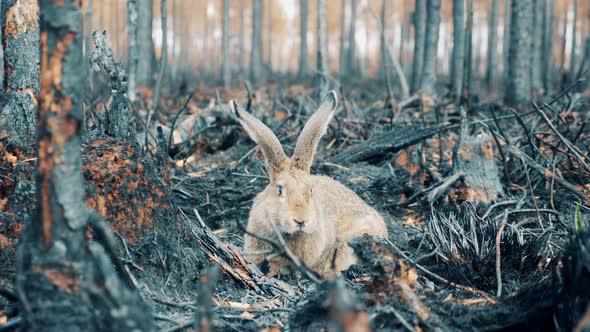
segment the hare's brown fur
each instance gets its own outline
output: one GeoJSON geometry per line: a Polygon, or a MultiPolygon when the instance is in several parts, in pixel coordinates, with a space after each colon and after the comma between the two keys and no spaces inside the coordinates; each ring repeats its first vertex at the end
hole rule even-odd
{"type": "MultiPolygon", "coordinates": [[[[309,267],[324,275],[330,271],[334,255],[335,268],[338,272],[346,269],[356,262],[356,256],[347,242],[353,237],[367,234],[387,238],[387,227],[381,215],[363,201],[359,196],[339,182],[329,177],[309,174],[317,146],[335,112],[336,104],[336,94],[332,91],[305,126],[298,140],[292,158],[287,158],[276,136],[261,122],[249,114],[239,109],[237,104],[231,103],[232,111],[253,140],[260,145],[271,180],[268,186],[256,196],[250,213],[247,232],[273,239],[277,238],[273,223],[284,238],[290,250],[309,267]]],[[[256,252],[271,249],[270,244],[246,234],[244,250],[248,252],[256,252]]],[[[285,258],[276,258],[270,261],[270,275],[288,272],[291,267],[285,258]]],[[[266,258],[262,255],[253,256],[254,263],[259,263],[266,258]]]]}

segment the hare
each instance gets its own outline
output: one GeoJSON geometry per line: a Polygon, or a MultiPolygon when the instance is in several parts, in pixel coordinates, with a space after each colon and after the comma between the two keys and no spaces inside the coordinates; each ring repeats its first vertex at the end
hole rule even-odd
{"type": "MultiPolygon", "coordinates": [[[[306,123],[297,141],[295,149],[291,158],[287,157],[278,139],[266,125],[252,115],[243,110],[236,102],[230,100],[230,108],[234,116],[255,143],[259,144],[265,159],[265,165],[271,181],[266,188],[255,197],[249,216],[247,232],[277,240],[275,228],[280,232],[290,250],[308,267],[318,272],[323,276],[333,273],[331,269],[333,262],[337,274],[355,264],[357,259],[353,250],[346,242],[353,237],[367,234],[379,237],[387,237],[388,232],[383,217],[351,190],[339,182],[327,176],[310,175],[310,170],[318,144],[335,112],[337,104],[337,97],[335,91],[330,91],[318,109],[306,123]]],[[[244,250],[255,254],[264,252],[272,248],[270,244],[246,234],[245,239],[244,250]]],[[[274,258],[269,261],[269,275],[288,273],[293,268],[285,258],[274,258]]],[[[261,254],[253,257],[253,262],[258,264],[266,258],[261,254]]]]}

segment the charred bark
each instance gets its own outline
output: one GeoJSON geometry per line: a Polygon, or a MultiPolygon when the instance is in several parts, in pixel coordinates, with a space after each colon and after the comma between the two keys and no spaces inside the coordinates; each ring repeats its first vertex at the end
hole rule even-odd
{"type": "Polygon", "coordinates": [[[427,7],[426,34],[424,41],[424,53],[423,70],[421,78],[420,88],[427,92],[428,94],[433,95],[437,92],[435,91],[436,77],[436,64],[438,40],[440,21],[441,20],[440,16],[441,0],[427,0],[427,7]]]}
{"type": "Polygon", "coordinates": [[[129,109],[129,105],[127,97],[127,76],[121,65],[115,61],[110,44],[104,32],[102,34],[96,31],[92,34],[96,46],[92,54],[91,60],[93,67],[96,71],[103,70],[109,74],[111,87],[112,102],[110,106],[110,112],[107,124],[100,125],[107,128],[107,134],[117,138],[125,139],[129,136],[133,134],[133,129],[130,124],[129,109]]]}
{"type": "Polygon", "coordinates": [[[11,0],[2,2],[2,32],[4,52],[4,71],[6,76],[4,82],[4,88],[6,95],[6,103],[3,111],[8,114],[7,128],[10,135],[14,137],[21,143],[31,144],[35,140],[37,131],[37,97],[39,90],[40,71],[39,66],[39,8],[38,1],[32,0],[11,0]]]}
{"type": "Polygon", "coordinates": [[[519,0],[517,1],[512,1],[511,14],[510,37],[508,72],[507,82],[504,99],[507,104],[514,105],[523,104],[530,100],[531,94],[531,82],[530,78],[531,68],[530,58],[531,42],[531,36],[533,0],[519,0]]]}
{"type": "Polygon", "coordinates": [[[330,162],[337,163],[349,163],[370,160],[377,157],[384,158],[387,153],[395,152],[412,145],[426,138],[431,137],[440,131],[445,125],[429,128],[418,128],[414,126],[403,127],[375,137],[369,140],[349,148],[330,158],[330,162]]]}
{"type": "Polygon", "coordinates": [[[416,0],[415,5],[415,10],[413,16],[414,32],[414,51],[412,73],[412,93],[415,93],[420,87],[420,80],[421,80],[424,62],[424,50],[426,35],[427,9],[427,0],[416,0]]]}
{"type": "Polygon", "coordinates": [[[480,201],[488,203],[502,196],[503,194],[503,188],[499,178],[499,172],[494,157],[494,147],[491,135],[484,133],[473,135],[469,134],[469,127],[466,123],[465,112],[462,108],[461,113],[462,120],[460,132],[453,158],[454,174],[461,174],[463,179],[460,189],[462,199],[469,202],[480,201]]]}
{"type": "Polygon", "coordinates": [[[26,226],[20,240],[17,275],[17,286],[29,328],[48,331],[81,330],[89,331],[108,330],[153,330],[153,323],[149,316],[149,309],[142,302],[141,298],[128,277],[123,272],[114,252],[112,233],[102,220],[85,207],[82,175],[79,131],[82,111],[82,96],[84,77],[78,72],[82,62],[82,40],[81,9],[79,3],[65,1],[61,4],[43,1],[41,5],[41,83],[39,112],[40,122],[38,139],[39,149],[38,154],[37,211],[31,223],[26,226]],[[94,231],[97,241],[92,243],[85,237],[89,225],[94,231]]]}

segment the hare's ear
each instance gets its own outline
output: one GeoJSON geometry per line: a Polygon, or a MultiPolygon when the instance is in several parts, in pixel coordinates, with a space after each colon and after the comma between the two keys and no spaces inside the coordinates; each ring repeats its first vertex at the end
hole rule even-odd
{"type": "Polygon", "coordinates": [[[297,141],[295,149],[291,158],[291,163],[292,167],[305,171],[309,173],[317,147],[322,136],[325,134],[327,127],[335,112],[337,104],[337,96],[336,94],[332,89],[324,99],[317,111],[313,114],[304,127],[297,141]]]}
{"type": "Polygon", "coordinates": [[[246,131],[252,140],[259,145],[264,155],[267,170],[271,178],[273,178],[287,168],[288,163],[288,159],[278,139],[266,125],[256,118],[241,108],[233,99],[230,103],[230,109],[236,119],[246,131]]]}

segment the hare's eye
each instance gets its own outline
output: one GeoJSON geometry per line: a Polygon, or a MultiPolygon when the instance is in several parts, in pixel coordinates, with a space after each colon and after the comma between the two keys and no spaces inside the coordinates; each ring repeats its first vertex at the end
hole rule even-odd
{"type": "Polygon", "coordinates": [[[278,193],[279,197],[284,197],[284,187],[282,185],[278,185],[277,187],[278,189],[278,193]]]}

